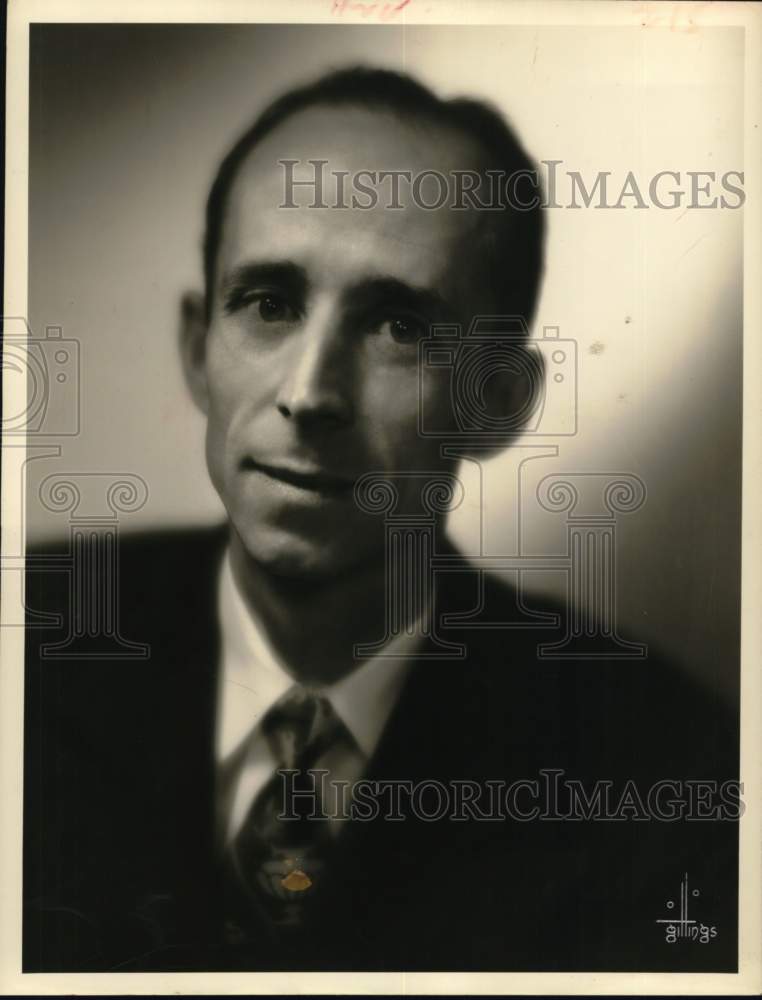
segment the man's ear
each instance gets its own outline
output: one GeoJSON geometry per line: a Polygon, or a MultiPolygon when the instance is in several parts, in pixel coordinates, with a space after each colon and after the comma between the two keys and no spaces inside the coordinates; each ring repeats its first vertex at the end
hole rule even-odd
{"type": "Polygon", "coordinates": [[[509,358],[495,368],[494,374],[483,383],[482,390],[482,400],[486,413],[505,427],[504,433],[492,439],[490,449],[480,446],[479,454],[483,457],[497,453],[512,445],[523,433],[528,423],[542,404],[545,387],[545,361],[541,354],[522,344],[513,346],[509,358]]]}
{"type": "Polygon", "coordinates": [[[512,345],[510,359],[496,371],[495,377],[487,382],[485,394],[491,414],[501,420],[505,420],[512,425],[517,433],[522,433],[528,420],[535,411],[545,390],[545,360],[543,355],[531,347],[530,343],[512,345]]]}
{"type": "Polygon", "coordinates": [[[205,300],[203,294],[196,292],[188,292],[183,295],[181,301],[180,334],[180,350],[185,378],[193,400],[203,413],[208,413],[208,388],[206,372],[206,347],[207,325],[205,315],[205,300]]]}

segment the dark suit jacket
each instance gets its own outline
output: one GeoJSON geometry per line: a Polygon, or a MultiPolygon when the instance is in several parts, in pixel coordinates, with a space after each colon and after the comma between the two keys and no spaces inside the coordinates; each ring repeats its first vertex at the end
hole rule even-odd
{"type": "MultiPolygon", "coordinates": [[[[337,841],[307,929],[296,936],[281,938],[265,930],[239,945],[227,943],[213,848],[214,774],[212,756],[218,641],[215,616],[217,573],[226,533],[220,529],[155,533],[121,540],[117,624],[124,639],[151,646],[145,659],[49,658],[40,647],[66,639],[71,601],[69,573],[44,561],[26,574],[29,612],[62,613],[61,626],[28,629],[25,708],[24,971],[101,970],[643,970],[731,971],[736,968],[737,822],[712,820],[436,820],[350,822],[337,841]],[[701,895],[690,897],[691,918],[716,930],[710,941],[664,940],[668,900],[677,906],[685,873],[701,895]]],[[[450,630],[442,633],[469,648],[465,661],[422,659],[414,664],[370,766],[369,779],[543,781],[540,769],[556,769],[592,788],[597,778],[611,781],[615,803],[630,778],[644,797],[656,780],[737,779],[738,719],[663,659],[599,662],[537,660],[537,643],[559,637],[553,630],[450,630]]],[[[464,610],[475,605],[474,573],[442,573],[437,610],[464,610]]],[[[499,622],[517,601],[515,590],[495,580],[486,587],[486,617],[499,622]]],[[[105,564],[86,549],[90,594],[97,594],[105,564]]]]}

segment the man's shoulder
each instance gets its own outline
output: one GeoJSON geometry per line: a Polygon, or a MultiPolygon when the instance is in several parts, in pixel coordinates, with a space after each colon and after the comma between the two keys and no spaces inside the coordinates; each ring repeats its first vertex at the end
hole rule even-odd
{"type": "Polygon", "coordinates": [[[76,531],[66,538],[59,537],[39,540],[27,545],[27,558],[32,561],[32,569],[37,564],[44,567],[46,557],[61,558],[69,554],[74,556],[78,547],[89,552],[102,540],[108,537],[116,542],[120,559],[129,564],[137,560],[144,562],[150,560],[162,564],[196,560],[221,548],[224,544],[228,530],[227,523],[216,523],[212,525],[159,527],[133,532],[122,532],[117,534],[109,530],[111,526],[106,524],[103,530],[76,531]]]}
{"type": "Polygon", "coordinates": [[[549,759],[572,748],[579,764],[599,762],[602,755],[617,759],[621,768],[666,767],[678,758],[699,768],[711,759],[715,770],[732,773],[736,767],[738,711],[693,676],[689,666],[652,643],[623,629],[620,636],[586,608],[583,613],[561,600],[535,592],[524,593],[519,586],[486,572],[475,586],[479,574],[473,567],[449,587],[447,613],[451,622],[455,603],[460,608],[460,624],[441,633],[445,638],[460,643],[464,652],[460,667],[453,660],[453,689],[465,692],[480,709],[475,715],[478,729],[487,718],[492,732],[502,732],[514,750],[520,745],[542,745],[549,759]],[[684,752],[673,751],[677,742],[684,752]]]}
{"type": "Polygon", "coordinates": [[[108,677],[126,677],[131,688],[146,682],[146,670],[153,685],[162,677],[170,678],[172,670],[198,663],[208,666],[216,656],[217,628],[216,610],[219,575],[227,538],[227,526],[157,530],[116,536],[107,530],[75,534],[65,541],[39,544],[28,549],[25,588],[27,663],[45,663],[45,675],[51,677],[66,668],[67,677],[77,673],[85,684],[108,662],[108,677]]]}
{"type": "Polygon", "coordinates": [[[228,528],[226,524],[208,526],[152,530],[123,536],[119,543],[119,569],[126,579],[135,574],[140,576],[145,584],[150,584],[152,579],[160,581],[163,585],[168,578],[175,578],[178,582],[195,577],[206,577],[217,573],[228,538],[228,528]]]}
{"type": "Polygon", "coordinates": [[[37,763],[32,757],[28,766],[60,772],[61,790],[86,772],[96,784],[101,770],[124,773],[150,773],[142,754],[154,761],[151,766],[157,774],[171,757],[167,741],[182,744],[187,757],[195,752],[192,730],[203,746],[211,717],[209,707],[218,655],[217,594],[219,571],[226,542],[226,526],[155,530],[115,538],[106,531],[30,547],[27,554],[25,664],[28,733],[47,733],[44,754],[37,763]]]}
{"type": "Polygon", "coordinates": [[[94,583],[104,584],[108,575],[119,590],[159,591],[169,596],[177,587],[213,574],[222,557],[227,537],[227,526],[217,524],[209,526],[153,529],[139,532],[118,534],[108,529],[74,532],[67,538],[38,541],[26,547],[27,595],[43,601],[68,591],[79,575],[94,583]]]}

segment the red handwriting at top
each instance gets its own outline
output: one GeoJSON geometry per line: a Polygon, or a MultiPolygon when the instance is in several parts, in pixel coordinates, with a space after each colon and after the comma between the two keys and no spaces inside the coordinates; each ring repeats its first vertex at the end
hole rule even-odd
{"type": "Polygon", "coordinates": [[[673,32],[688,33],[695,33],[700,29],[699,16],[705,10],[711,8],[711,4],[707,2],[661,4],[656,6],[653,2],[645,2],[637,5],[633,8],[635,17],[639,20],[641,26],[646,28],[667,27],[673,32]]]}
{"type": "Polygon", "coordinates": [[[365,17],[375,16],[381,21],[390,21],[412,2],[412,0],[374,0],[337,0],[331,0],[331,9],[333,14],[358,13],[365,17]]]}

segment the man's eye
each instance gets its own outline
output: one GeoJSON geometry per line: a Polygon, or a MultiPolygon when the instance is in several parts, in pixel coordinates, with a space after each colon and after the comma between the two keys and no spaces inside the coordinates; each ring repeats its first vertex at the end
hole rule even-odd
{"type": "Polygon", "coordinates": [[[291,302],[287,296],[277,292],[270,292],[246,290],[232,292],[226,302],[226,312],[230,314],[243,310],[255,310],[261,320],[267,323],[294,322],[299,318],[300,313],[298,308],[291,302]]]}
{"type": "Polygon", "coordinates": [[[395,317],[387,320],[381,325],[380,332],[384,334],[388,333],[395,342],[406,344],[416,343],[426,335],[427,330],[425,322],[414,317],[395,317]]]}
{"type": "Polygon", "coordinates": [[[256,306],[260,316],[265,322],[274,322],[291,321],[296,318],[296,312],[285,298],[275,293],[266,293],[253,296],[248,300],[251,304],[256,306]]]}

